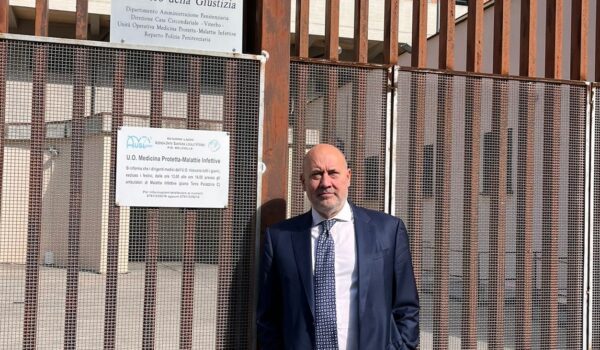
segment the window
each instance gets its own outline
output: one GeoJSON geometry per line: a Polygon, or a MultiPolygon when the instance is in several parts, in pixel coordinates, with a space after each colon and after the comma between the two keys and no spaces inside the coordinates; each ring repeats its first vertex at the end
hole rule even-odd
{"type": "MultiPolygon", "coordinates": [[[[495,171],[497,165],[494,160],[498,159],[499,146],[498,139],[498,135],[491,132],[484,133],[483,144],[484,150],[483,159],[483,174],[481,192],[484,195],[488,195],[492,194],[494,182],[492,180],[497,178],[495,171]]],[[[506,188],[507,194],[513,194],[512,173],[513,169],[512,165],[513,151],[513,129],[508,127],[507,134],[507,169],[506,188]]]]}

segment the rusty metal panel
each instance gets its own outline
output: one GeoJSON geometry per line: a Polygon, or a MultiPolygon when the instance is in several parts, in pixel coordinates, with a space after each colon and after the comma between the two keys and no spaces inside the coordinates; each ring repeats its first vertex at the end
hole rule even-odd
{"type": "Polygon", "coordinates": [[[537,42],[536,38],[537,20],[537,0],[530,0],[528,1],[521,1],[520,37],[519,70],[520,76],[529,77],[534,77],[536,74],[536,60],[537,56],[536,47],[537,42]]]}
{"type": "Polygon", "coordinates": [[[153,348],[162,349],[249,348],[254,338],[252,332],[254,267],[256,244],[256,217],[258,201],[258,172],[262,61],[254,55],[209,56],[173,51],[147,51],[118,46],[90,44],[77,41],[1,37],[0,42],[0,73],[5,93],[1,96],[6,118],[6,128],[0,139],[4,146],[0,242],[0,349],[95,349],[102,348],[125,349],[153,348]],[[122,125],[176,129],[190,129],[226,131],[231,135],[230,201],[227,209],[151,208],[118,207],[114,201],[115,144],[117,132],[122,125]]]}
{"type": "Polygon", "coordinates": [[[494,31],[493,54],[493,73],[505,75],[509,73],[509,50],[510,28],[510,14],[511,0],[500,0],[495,2],[494,7],[494,31]]]}
{"type": "Polygon", "coordinates": [[[440,29],[439,52],[439,69],[446,70],[454,70],[454,59],[455,55],[454,51],[455,47],[455,1],[444,1],[440,3],[440,29]]]}
{"type": "Polygon", "coordinates": [[[88,4],[89,0],[77,0],[76,5],[76,31],[75,38],[81,40],[85,40],[87,39],[89,19],[88,21],[88,4]]]}
{"type": "Polygon", "coordinates": [[[354,62],[367,63],[368,61],[368,34],[369,0],[355,0],[354,17],[354,62]]]}
{"type": "Polygon", "coordinates": [[[467,30],[466,69],[469,72],[473,72],[477,73],[482,71],[483,49],[483,6],[484,0],[471,0],[468,4],[468,8],[469,18],[467,30]]]}
{"type": "Polygon", "coordinates": [[[548,78],[560,79],[562,76],[561,67],[563,51],[562,53],[563,31],[563,1],[557,0],[547,0],[546,7],[546,32],[545,55],[545,77],[548,78]]]}
{"type": "Polygon", "coordinates": [[[288,146],[288,113],[290,78],[289,64],[290,60],[290,42],[289,28],[279,25],[280,21],[290,19],[290,2],[275,0],[257,0],[260,32],[260,46],[256,51],[265,50],[269,53],[270,57],[265,69],[265,76],[264,97],[265,101],[264,112],[264,118],[263,161],[265,165],[265,171],[262,177],[261,194],[261,200],[263,204],[261,208],[261,224],[263,228],[285,219],[288,205],[288,146]]]}
{"type": "Polygon", "coordinates": [[[416,271],[420,274],[421,328],[421,349],[459,348],[581,349],[584,330],[583,322],[584,258],[583,250],[584,228],[585,130],[587,87],[583,84],[507,78],[488,75],[454,74],[403,69],[399,71],[395,152],[395,215],[411,221],[411,194],[413,184],[419,181],[420,208],[420,233],[409,230],[411,240],[421,240],[411,247],[413,256],[420,255],[421,265],[416,271]],[[409,128],[416,106],[421,104],[423,121],[419,129],[409,128]],[[440,120],[444,114],[452,127],[451,137],[440,120]],[[419,155],[422,159],[418,168],[409,160],[419,155]],[[449,188],[445,193],[431,188],[443,185],[449,188]],[[449,234],[444,234],[444,221],[448,220],[449,234]],[[422,137],[419,150],[413,145],[422,137]],[[451,116],[443,111],[451,107],[451,116]]]}
{"type": "Polygon", "coordinates": [[[48,16],[49,10],[49,0],[36,0],[35,5],[35,35],[44,37],[48,36],[49,26],[49,20],[48,16]]]}
{"type": "Polygon", "coordinates": [[[9,31],[9,13],[10,11],[9,0],[0,0],[0,33],[8,33],[9,31]]]}
{"type": "Polygon", "coordinates": [[[577,1],[573,1],[571,11],[571,39],[570,80],[587,80],[588,48],[588,43],[590,11],[590,5],[589,0],[581,0],[577,1]]]}
{"type": "Polygon", "coordinates": [[[339,0],[326,0],[325,27],[325,58],[332,60],[338,60],[339,55],[338,51],[339,47],[339,28],[340,6],[339,0]]]}
{"type": "MultiPolygon", "coordinates": [[[[600,26],[595,26],[595,36],[594,51],[595,55],[594,64],[594,68],[595,73],[594,80],[596,82],[600,81],[600,31],[600,26]]],[[[596,9],[595,18],[600,18],[600,6],[596,6],[596,9]]]]}
{"type": "Polygon", "coordinates": [[[428,1],[424,0],[413,0],[412,33],[412,40],[411,63],[412,67],[422,68],[426,66],[427,58],[427,19],[428,1]]]}
{"type": "Polygon", "coordinates": [[[299,57],[309,57],[309,16],[310,0],[296,0],[296,18],[295,25],[296,23],[295,34],[295,55],[299,57]]]}
{"type": "Polygon", "coordinates": [[[384,24],[383,62],[386,64],[396,64],[398,60],[398,32],[399,10],[399,0],[386,0],[384,12],[385,13],[384,24]]]}

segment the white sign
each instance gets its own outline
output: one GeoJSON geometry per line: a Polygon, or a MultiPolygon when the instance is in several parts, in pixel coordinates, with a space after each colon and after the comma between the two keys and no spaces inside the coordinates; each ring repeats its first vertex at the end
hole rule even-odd
{"type": "Polygon", "coordinates": [[[120,206],[155,207],[216,208],[227,207],[229,178],[229,136],[226,132],[132,127],[123,127],[118,132],[117,148],[116,203],[120,206]]]}
{"type": "Polygon", "coordinates": [[[111,7],[110,41],[117,43],[126,43],[181,48],[188,48],[211,51],[230,52],[236,52],[241,53],[242,48],[243,0],[112,0],[111,7]]]}

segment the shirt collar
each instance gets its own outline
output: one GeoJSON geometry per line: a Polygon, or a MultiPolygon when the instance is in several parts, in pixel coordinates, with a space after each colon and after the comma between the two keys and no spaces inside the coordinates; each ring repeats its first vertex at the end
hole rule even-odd
{"type": "MultiPolygon", "coordinates": [[[[332,218],[341,221],[352,221],[353,217],[352,210],[347,200],[346,200],[342,209],[332,218]]],[[[312,225],[315,226],[326,219],[321,215],[313,208],[311,209],[312,219],[312,225]]]]}

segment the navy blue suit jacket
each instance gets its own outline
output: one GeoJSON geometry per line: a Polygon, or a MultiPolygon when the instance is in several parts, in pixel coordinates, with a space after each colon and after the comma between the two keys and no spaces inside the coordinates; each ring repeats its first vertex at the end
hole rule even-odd
{"type": "MultiPolygon", "coordinates": [[[[390,349],[414,349],[419,343],[419,304],[412,266],[407,233],[403,222],[399,219],[386,214],[351,205],[354,217],[356,240],[358,277],[358,315],[359,349],[369,350],[390,349]]],[[[312,260],[310,230],[313,218],[309,212],[274,225],[266,230],[264,248],[259,278],[260,290],[257,313],[257,324],[258,338],[261,350],[280,349],[313,349],[315,344],[314,327],[314,306],[312,260]]]]}

